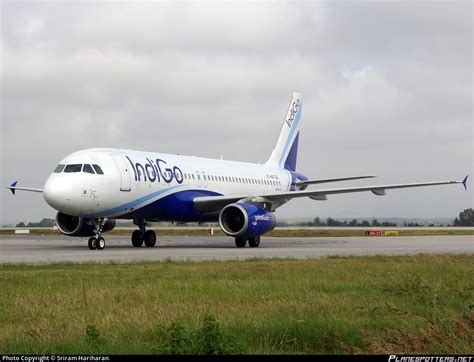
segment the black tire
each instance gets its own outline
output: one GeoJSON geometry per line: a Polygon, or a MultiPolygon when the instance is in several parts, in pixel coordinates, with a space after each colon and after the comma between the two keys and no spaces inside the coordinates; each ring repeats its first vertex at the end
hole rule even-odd
{"type": "Polygon", "coordinates": [[[258,235],[257,237],[251,238],[248,239],[249,245],[251,247],[258,247],[260,243],[260,238],[258,235]]]}
{"type": "Polygon", "coordinates": [[[247,240],[244,238],[240,237],[236,237],[235,239],[235,243],[236,247],[241,248],[245,247],[246,245],[247,240]]]}
{"type": "Polygon", "coordinates": [[[96,244],[97,250],[103,250],[105,247],[105,239],[103,237],[99,237],[98,239],[97,237],[97,240],[96,244]]]}
{"type": "Polygon", "coordinates": [[[96,250],[97,246],[97,239],[94,237],[90,237],[88,241],[88,246],[90,250],[96,250]]]}
{"type": "Polygon", "coordinates": [[[132,234],[131,241],[132,239],[132,245],[135,247],[141,247],[143,244],[144,237],[144,233],[140,230],[135,230],[132,234]]]}
{"type": "Polygon", "coordinates": [[[156,233],[152,230],[147,230],[144,235],[144,240],[146,248],[147,247],[154,247],[156,243],[156,233]]]}

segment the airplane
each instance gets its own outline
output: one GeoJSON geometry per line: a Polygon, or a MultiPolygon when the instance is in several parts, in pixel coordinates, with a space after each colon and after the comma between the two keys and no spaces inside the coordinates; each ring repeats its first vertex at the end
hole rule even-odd
{"type": "Polygon", "coordinates": [[[100,148],[86,149],[73,153],[62,159],[46,181],[42,189],[17,186],[17,180],[7,187],[14,194],[18,190],[42,193],[45,200],[51,207],[57,210],[56,223],[60,232],[66,236],[88,237],[88,247],[92,250],[102,250],[106,247],[103,234],[115,228],[117,219],[131,219],[138,228],[132,232],[131,241],[133,247],[154,247],[156,243],[156,232],[146,228],[148,222],[162,221],[185,222],[217,222],[225,234],[234,238],[236,247],[258,247],[262,235],[272,230],[276,226],[275,210],[294,198],[307,197],[314,200],[326,200],[329,195],[369,191],[378,196],[385,195],[386,190],[461,183],[467,191],[467,176],[461,181],[448,181],[338,188],[310,189],[311,185],[376,177],[371,175],[312,180],[296,170],[298,146],[302,108],[302,94],[294,93],[292,97],[275,146],[267,162],[260,164],[113,148],[100,148]]]}

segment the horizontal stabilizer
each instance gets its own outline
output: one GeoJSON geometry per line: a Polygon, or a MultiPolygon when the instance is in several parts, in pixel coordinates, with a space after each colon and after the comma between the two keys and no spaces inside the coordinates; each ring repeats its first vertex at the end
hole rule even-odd
{"type": "Polygon", "coordinates": [[[357,176],[355,177],[336,178],[330,179],[310,180],[303,181],[299,181],[294,184],[297,186],[303,186],[315,184],[327,183],[344,181],[362,179],[373,178],[377,176],[357,176]]]}
{"type": "Polygon", "coordinates": [[[5,187],[11,191],[14,196],[16,191],[17,190],[34,192],[43,192],[43,190],[38,188],[16,187],[18,186],[16,186],[18,182],[17,180],[10,185],[11,186],[5,187]]]}

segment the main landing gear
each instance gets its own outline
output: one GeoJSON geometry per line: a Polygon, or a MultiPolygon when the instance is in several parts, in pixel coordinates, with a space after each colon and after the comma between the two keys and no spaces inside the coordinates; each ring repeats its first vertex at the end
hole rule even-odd
{"type": "Polygon", "coordinates": [[[131,240],[134,247],[141,247],[144,242],[146,247],[154,247],[156,243],[156,233],[152,230],[146,230],[146,219],[134,219],[134,224],[138,226],[140,230],[135,230],[132,234],[131,240]]]}
{"type": "Polygon", "coordinates": [[[235,240],[236,247],[241,248],[245,247],[248,240],[248,242],[250,247],[258,247],[260,244],[260,236],[256,236],[258,237],[246,238],[248,239],[241,237],[236,237],[235,240]]]}
{"type": "Polygon", "coordinates": [[[94,227],[95,225],[94,232],[97,236],[90,237],[88,241],[88,246],[90,250],[103,250],[105,247],[105,240],[102,236],[101,237],[103,228],[107,221],[107,218],[103,218],[101,219],[93,220],[94,225],[94,227]]]}

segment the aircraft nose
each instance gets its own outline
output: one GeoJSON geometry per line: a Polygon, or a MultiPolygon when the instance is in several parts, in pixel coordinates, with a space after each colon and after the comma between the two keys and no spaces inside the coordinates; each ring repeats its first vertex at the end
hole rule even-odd
{"type": "Polygon", "coordinates": [[[59,179],[58,175],[52,174],[47,180],[43,188],[43,195],[46,202],[52,207],[57,210],[61,211],[66,207],[69,202],[68,198],[70,194],[71,188],[64,180],[59,179]]]}

